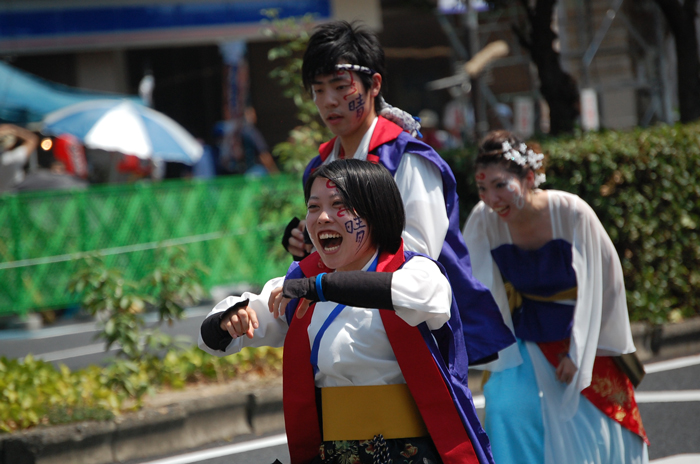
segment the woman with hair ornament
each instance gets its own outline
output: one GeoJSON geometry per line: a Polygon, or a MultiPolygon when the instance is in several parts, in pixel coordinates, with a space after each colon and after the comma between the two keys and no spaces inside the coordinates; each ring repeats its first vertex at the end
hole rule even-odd
{"type": "Polygon", "coordinates": [[[239,297],[230,296],[218,304],[202,323],[199,347],[219,357],[234,353],[247,346],[284,346],[283,371],[283,400],[286,432],[292,464],[311,463],[415,463],[493,464],[489,442],[477,416],[467,382],[468,371],[461,322],[444,268],[427,256],[404,250],[401,235],[406,221],[401,196],[390,173],[381,165],[353,159],[332,161],[311,173],[304,189],[307,206],[306,227],[316,251],[291,266],[286,276],[270,280],[259,295],[246,292],[239,297]]]}
{"type": "Polygon", "coordinates": [[[476,183],[481,201],[473,209],[463,230],[472,261],[474,275],[490,289],[508,325],[516,336],[517,344],[500,352],[498,360],[486,365],[484,392],[486,403],[484,424],[493,446],[494,458],[498,464],[531,463],[641,464],[648,462],[647,439],[635,399],[632,380],[639,381],[626,366],[634,350],[629,320],[621,264],[612,242],[592,209],[578,196],[561,191],[538,189],[544,178],[544,155],[533,150],[508,131],[501,130],[488,133],[480,143],[475,165],[476,183]]]}

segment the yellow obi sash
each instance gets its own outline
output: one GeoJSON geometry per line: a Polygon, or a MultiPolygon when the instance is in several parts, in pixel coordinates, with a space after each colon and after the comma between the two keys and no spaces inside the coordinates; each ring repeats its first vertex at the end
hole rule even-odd
{"type": "Polygon", "coordinates": [[[577,297],[577,287],[573,287],[550,296],[546,297],[528,294],[522,294],[516,290],[510,282],[505,282],[504,286],[508,300],[511,313],[516,309],[522,305],[522,299],[525,298],[535,301],[546,302],[553,302],[567,300],[575,300],[577,297]]]}
{"type": "Polygon", "coordinates": [[[380,433],[386,439],[428,436],[428,432],[417,406],[406,384],[338,387],[321,388],[323,424],[323,441],[354,440],[368,440],[380,433]]]}

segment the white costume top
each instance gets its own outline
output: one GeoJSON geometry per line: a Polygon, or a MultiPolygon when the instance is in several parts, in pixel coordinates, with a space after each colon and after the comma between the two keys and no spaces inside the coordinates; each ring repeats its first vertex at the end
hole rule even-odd
{"type": "MultiPolygon", "coordinates": [[[[405,152],[394,175],[404,205],[406,218],[406,225],[402,235],[405,249],[427,255],[434,259],[439,258],[449,225],[443,190],[443,183],[441,173],[435,165],[419,155],[405,152]]],[[[371,126],[362,139],[353,157],[359,160],[366,160],[371,139],[377,123],[376,117],[371,126]]],[[[338,159],[341,145],[337,138],[333,149],[324,164],[338,159]]]]}
{"type": "MultiPolygon", "coordinates": [[[[572,244],[572,260],[577,282],[578,294],[575,307],[569,355],[578,369],[555,409],[565,417],[571,417],[576,412],[581,391],[590,385],[595,355],[614,355],[635,352],[629,321],[622,270],[618,255],[608,235],[591,207],[576,195],[556,190],[547,190],[553,239],[561,239],[572,244]]],[[[511,315],[501,274],[491,255],[492,250],[504,244],[513,244],[508,225],[490,208],[480,201],[473,209],[463,230],[465,241],[469,250],[474,276],[490,289],[508,326],[513,329],[511,315]]],[[[515,344],[499,353],[499,359],[480,368],[498,371],[519,365],[523,361],[515,344]]],[[[545,399],[553,397],[545,392],[545,399]]]]}
{"type": "MultiPolygon", "coordinates": [[[[406,383],[404,379],[386,334],[378,309],[371,309],[346,306],[329,326],[321,340],[318,359],[319,372],[314,379],[317,387],[379,385],[406,383]]],[[[431,330],[438,329],[449,320],[452,292],[448,281],[434,262],[424,257],[414,256],[400,269],[393,273],[391,284],[391,296],[396,314],[413,327],[425,321],[431,330]]],[[[224,352],[210,349],[203,341],[200,333],[198,346],[214,356],[223,356],[240,351],[244,347],[283,346],[288,327],[285,316],[275,319],[268,309],[268,300],[272,289],[282,286],[284,277],[269,280],[259,295],[246,292],[239,297],[229,296],[214,307],[210,315],[225,310],[240,301],[249,299],[248,305],[257,313],[259,324],[252,339],[244,336],[233,339],[224,352]]],[[[338,304],[331,302],[317,302],[308,330],[310,347],[317,333],[330,313],[338,304]]],[[[374,257],[363,267],[363,271],[369,267],[374,257]]]]}

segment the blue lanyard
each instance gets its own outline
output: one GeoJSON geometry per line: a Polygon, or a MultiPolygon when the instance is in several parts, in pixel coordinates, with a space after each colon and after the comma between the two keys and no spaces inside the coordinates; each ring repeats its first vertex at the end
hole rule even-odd
{"type": "MultiPolygon", "coordinates": [[[[319,349],[321,340],[326,330],[335,319],[346,306],[343,304],[339,304],[333,309],[328,317],[324,322],[315,337],[312,347],[310,359],[315,376],[319,371],[318,366],[317,367],[319,349]]],[[[379,253],[367,270],[367,272],[372,272],[376,271],[378,261],[379,253]]]]}

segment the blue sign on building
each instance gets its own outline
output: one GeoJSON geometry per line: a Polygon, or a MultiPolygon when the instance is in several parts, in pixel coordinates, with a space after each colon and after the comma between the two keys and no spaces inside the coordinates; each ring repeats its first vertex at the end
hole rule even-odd
{"type": "Polygon", "coordinates": [[[0,7],[0,53],[21,51],[77,48],[102,44],[120,45],[145,44],[167,41],[200,41],[254,34],[260,29],[260,22],[266,18],[262,10],[277,9],[279,18],[298,17],[310,14],[321,20],[331,18],[331,0],[290,0],[200,1],[152,1],[143,5],[130,2],[103,4],[96,2],[57,1],[51,4],[26,1],[0,7]]]}

